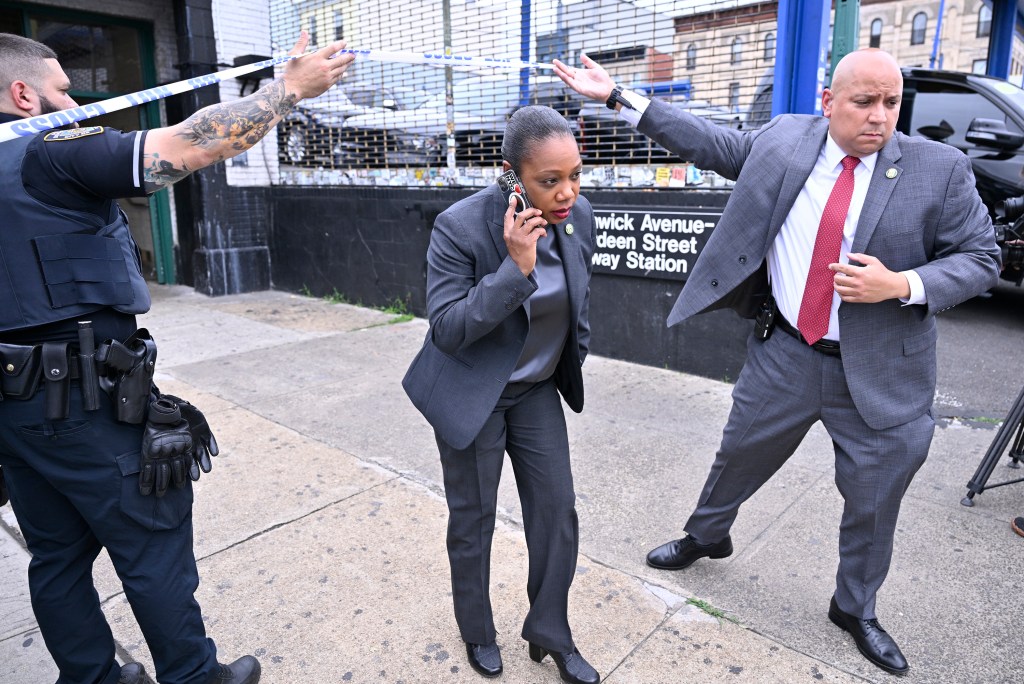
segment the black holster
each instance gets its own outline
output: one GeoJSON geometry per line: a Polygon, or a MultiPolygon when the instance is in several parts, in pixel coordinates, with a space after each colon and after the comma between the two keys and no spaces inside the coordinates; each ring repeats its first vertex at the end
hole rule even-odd
{"type": "Polygon", "coordinates": [[[96,353],[96,359],[104,373],[98,379],[100,387],[109,394],[114,403],[117,420],[127,423],[140,424],[145,420],[153,386],[152,382],[157,354],[156,345],[146,329],[140,328],[123,343],[109,339],[99,347],[96,353]]]}

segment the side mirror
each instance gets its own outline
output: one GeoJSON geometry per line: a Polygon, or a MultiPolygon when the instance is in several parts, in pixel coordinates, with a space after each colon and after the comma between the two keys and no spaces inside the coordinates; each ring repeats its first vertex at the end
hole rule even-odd
{"type": "Polygon", "coordinates": [[[965,141],[979,146],[1004,150],[1017,150],[1024,142],[1024,134],[1010,132],[1006,127],[1005,121],[994,119],[975,118],[971,122],[965,136],[965,141]]]}

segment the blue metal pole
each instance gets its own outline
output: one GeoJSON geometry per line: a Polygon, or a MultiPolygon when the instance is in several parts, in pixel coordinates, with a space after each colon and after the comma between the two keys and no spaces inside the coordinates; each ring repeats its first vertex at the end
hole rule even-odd
{"type": "Polygon", "coordinates": [[[935,34],[933,41],[933,46],[929,62],[929,68],[935,68],[941,42],[942,20],[943,22],[945,0],[940,0],[938,15],[936,23],[935,34]]]}
{"type": "Polygon", "coordinates": [[[1019,20],[1016,0],[992,0],[992,21],[986,71],[990,75],[1004,79],[1008,79],[1011,59],[1014,33],[1019,20]]]}
{"type": "MultiPolygon", "coordinates": [[[[520,57],[523,62],[529,62],[531,59],[530,51],[531,39],[531,0],[522,0],[521,5],[521,52],[520,57]]],[[[520,105],[525,106],[529,104],[529,69],[520,69],[519,92],[520,105]]]]}
{"type": "Polygon", "coordinates": [[[824,86],[827,62],[829,22],[832,0],[778,0],[778,34],[776,60],[773,83],[772,116],[782,113],[821,113],[821,97],[824,86]]]}

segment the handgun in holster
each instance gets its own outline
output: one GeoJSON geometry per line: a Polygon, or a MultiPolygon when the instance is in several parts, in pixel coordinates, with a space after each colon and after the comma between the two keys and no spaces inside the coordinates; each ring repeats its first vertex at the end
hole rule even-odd
{"type": "Polygon", "coordinates": [[[123,343],[113,340],[109,340],[100,345],[96,353],[96,358],[104,372],[98,379],[101,389],[108,393],[114,403],[117,420],[127,423],[138,424],[144,422],[151,395],[157,352],[156,344],[146,329],[140,328],[123,343]]]}

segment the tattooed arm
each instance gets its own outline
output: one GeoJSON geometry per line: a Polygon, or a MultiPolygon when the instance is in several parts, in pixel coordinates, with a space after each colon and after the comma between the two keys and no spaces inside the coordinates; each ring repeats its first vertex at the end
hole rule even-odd
{"type": "MultiPolygon", "coordinates": [[[[153,192],[174,183],[197,170],[235,156],[255,145],[302,99],[319,95],[337,82],[355,56],[350,54],[329,58],[346,46],[342,40],[316,52],[288,62],[282,76],[245,98],[204,108],[176,126],[151,130],[146,137],[143,165],[144,181],[147,192],[153,192]]],[[[308,35],[304,32],[290,54],[302,55],[308,43],[308,35]]]]}

